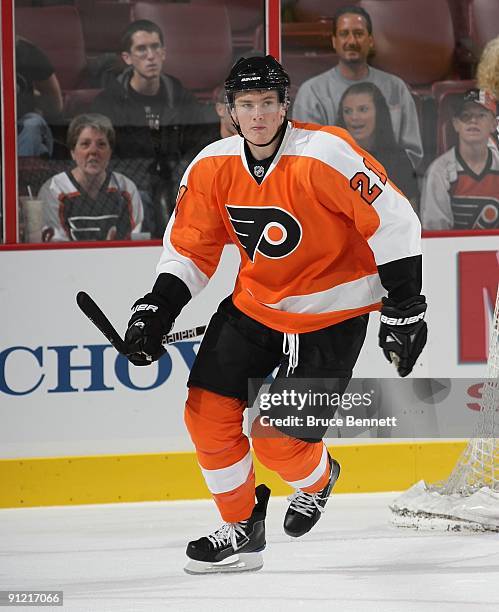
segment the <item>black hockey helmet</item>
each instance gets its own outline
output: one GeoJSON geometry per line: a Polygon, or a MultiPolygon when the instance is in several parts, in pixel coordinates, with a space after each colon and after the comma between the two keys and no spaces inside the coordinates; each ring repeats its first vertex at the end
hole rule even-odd
{"type": "Polygon", "coordinates": [[[270,55],[263,57],[258,57],[240,58],[233,66],[228,77],[225,82],[225,89],[227,102],[231,107],[234,102],[234,93],[247,90],[278,90],[280,103],[289,104],[289,93],[290,79],[280,63],[270,55]]]}

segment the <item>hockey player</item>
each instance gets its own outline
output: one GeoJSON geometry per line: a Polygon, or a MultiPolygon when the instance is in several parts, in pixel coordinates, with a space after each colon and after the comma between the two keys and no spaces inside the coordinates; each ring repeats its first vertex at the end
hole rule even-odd
{"type": "MultiPolygon", "coordinates": [[[[187,302],[201,291],[215,272],[224,244],[236,243],[242,259],[233,295],[223,300],[210,322],[189,377],[185,421],[195,447],[200,467],[225,524],[212,534],[187,544],[187,572],[243,571],[262,567],[261,551],[265,546],[265,511],[270,492],[264,484],[256,488],[249,441],[241,430],[250,377],[264,379],[279,365],[276,382],[299,378],[331,380],[341,394],[347,385],[365,337],[368,313],[381,309],[380,345],[389,360],[394,360],[401,377],[410,373],[426,341],[425,299],[421,292],[421,259],[420,224],[408,201],[387,177],[382,166],[358,146],[344,129],[287,121],[289,77],[274,57],[239,59],[225,83],[227,103],[238,135],[210,144],[197,155],[182,178],[175,212],[164,234],[164,250],[157,268],[158,276],[151,292],[135,302],[125,339],[134,352],[129,358],[135,365],[147,365],[163,355],[162,338],[187,302]]],[[[341,468],[329,455],[320,436],[281,429],[286,435],[263,435],[258,423],[253,430],[253,449],[260,461],[296,489],[284,520],[284,532],[297,538],[310,530],[320,517],[341,468]]]]}

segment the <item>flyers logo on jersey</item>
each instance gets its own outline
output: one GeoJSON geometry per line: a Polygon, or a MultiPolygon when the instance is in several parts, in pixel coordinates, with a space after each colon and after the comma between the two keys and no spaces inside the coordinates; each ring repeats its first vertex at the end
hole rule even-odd
{"type": "MultiPolygon", "coordinates": [[[[478,213],[472,226],[473,229],[496,229],[499,225],[499,202],[485,198],[481,198],[483,201],[483,205],[479,207],[478,213]]],[[[463,198],[463,204],[467,205],[466,198],[463,198]]]]}
{"type": "Polygon", "coordinates": [[[226,206],[233,229],[251,261],[254,262],[257,252],[268,258],[277,259],[285,257],[293,252],[301,242],[302,230],[300,223],[289,213],[278,207],[266,207],[232,206],[226,206]]]}

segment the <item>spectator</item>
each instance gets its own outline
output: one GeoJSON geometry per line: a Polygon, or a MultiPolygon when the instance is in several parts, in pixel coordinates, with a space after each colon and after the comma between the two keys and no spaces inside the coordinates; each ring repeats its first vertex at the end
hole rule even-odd
{"type": "MultiPolygon", "coordinates": [[[[477,69],[477,84],[480,89],[489,90],[499,100],[499,35],[488,42],[483,51],[477,69]]],[[[492,138],[499,149],[499,124],[492,138]]]]}
{"type": "Polygon", "coordinates": [[[107,117],[97,114],[83,114],[73,118],[68,129],[67,144],[76,165],[73,170],[57,174],[43,184],[39,192],[39,198],[44,201],[45,223],[44,240],[65,241],[131,239],[131,234],[140,232],[143,215],[142,202],[135,184],[122,174],[108,170],[115,138],[113,126],[107,117]]]}
{"type": "Polygon", "coordinates": [[[200,150],[209,144],[217,140],[229,137],[238,134],[227,108],[225,100],[225,90],[223,86],[219,86],[214,90],[212,98],[219,121],[206,127],[206,129],[195,147],[186,153],[180,161],[172,176],[174,180],[175,188],[177,190],[183,175],[188,166],[200,150]]]}
{"type": "Polygon", "coordinates": [[[17,141],[17,147],[18,155],[23,157],[32,156],[51,156],[53,151],[53,137],[46,119],[57,117],[62,110],[62,96],[60,86],[52,65],[46,55],[31,42],[16,35],[15,57],[16,65],[17,115],[18,116],[17,127],[18,134],[17,141]]]}
{"type": "Polygon", "coordinates": [[[496,98],[486,90],[471,89],[462,96],[456,109],[452,120],[458,139],[458,144],[438,158],[430,165],[425,176],[421,202],[422,224],[424,229],[431,230],[462,229],[499,229],[499,152],[490,140],[490,135],[496,130],[496,98]]]}
{"type": "Polygon", "coordinates": [[[396,143],[390,113],[386,100],[377,86],[369,82],[361,82],[350,86],[342,95],[339,105],[339,114],[337,125],[348,130],[359,145],[370,153],[384,166],[388,175],[415,207],[417,202],[418,190],[415,172],[405,150],[396,143]]]}
{"type": "Polygon", "coordinates": [[[333,31],[332,42],[338,57],[338,65],[304,82],[298,90],[293,109],[293,118],[297,120],[316,123],[323,125],[334,125],[337,121],[340,98],[346,89],[354,83],[362,81],[372,82],[382,91],[387,101],[397,142],[405,149],[414,168],[418,166],[423,156],[423,150],[415,103],[407,86],[399,77],[369,66],[366,60],[374,47],[371,18],[365,10],[357,6],[345,6],[337,10],[333,19],[333,31]]]}
{"type": "Polygon", "coordinates": [[[218,86],[213,93],[213,100],[215,104],[215,108],[219,121],[218,138],[226,138],[237,134],[237,130],[232,119],[227,107],[224,86],[218,86]]]}
{"type": "MultiPolygon", "coordinates": [[[[204,109],[176,78],[162,73],[165,56],[164,40],[161,29],[151,21],[139,20],[131,23],[122,35],[121,56],[128,67],[94,101],[93,110],[110,118],[117,132],[115,155],[121,159],[149,160],[147,165],[149,205],[154,207],[154,218],[151,222],[153,235],[161,237],[174,205],[175,192],[172,184],[172,173],[185,153],[195,147],[202,130],[201,124],[214,119],[211,109],[204,109]]],[[[129,164],[135,174],[139,172],[139,165],[129,164]]]]}
{"type": "Polygon", "coordinates": [[[477,80],[479,88],[488,90],[497,98],[499,98],[499,35],[497,37],[489,41],[485,47],[482,53],[477,70],[477,80]]]}

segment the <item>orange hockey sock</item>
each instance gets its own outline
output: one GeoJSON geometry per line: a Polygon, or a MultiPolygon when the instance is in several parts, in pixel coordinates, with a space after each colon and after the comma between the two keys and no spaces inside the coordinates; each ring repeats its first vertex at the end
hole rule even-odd
{"type": "Polygon", "coordinates": [[[246,519],[250,516],[255,504],[255,479],[249,441],[242,431],[243,412],[246,405],[243,401],[221,395],[195,387],[190,387],[185,410],[185,422],[196,450],[197,458],[207,485],[218,507],[222,517],[227,523],[246,519]]]}

